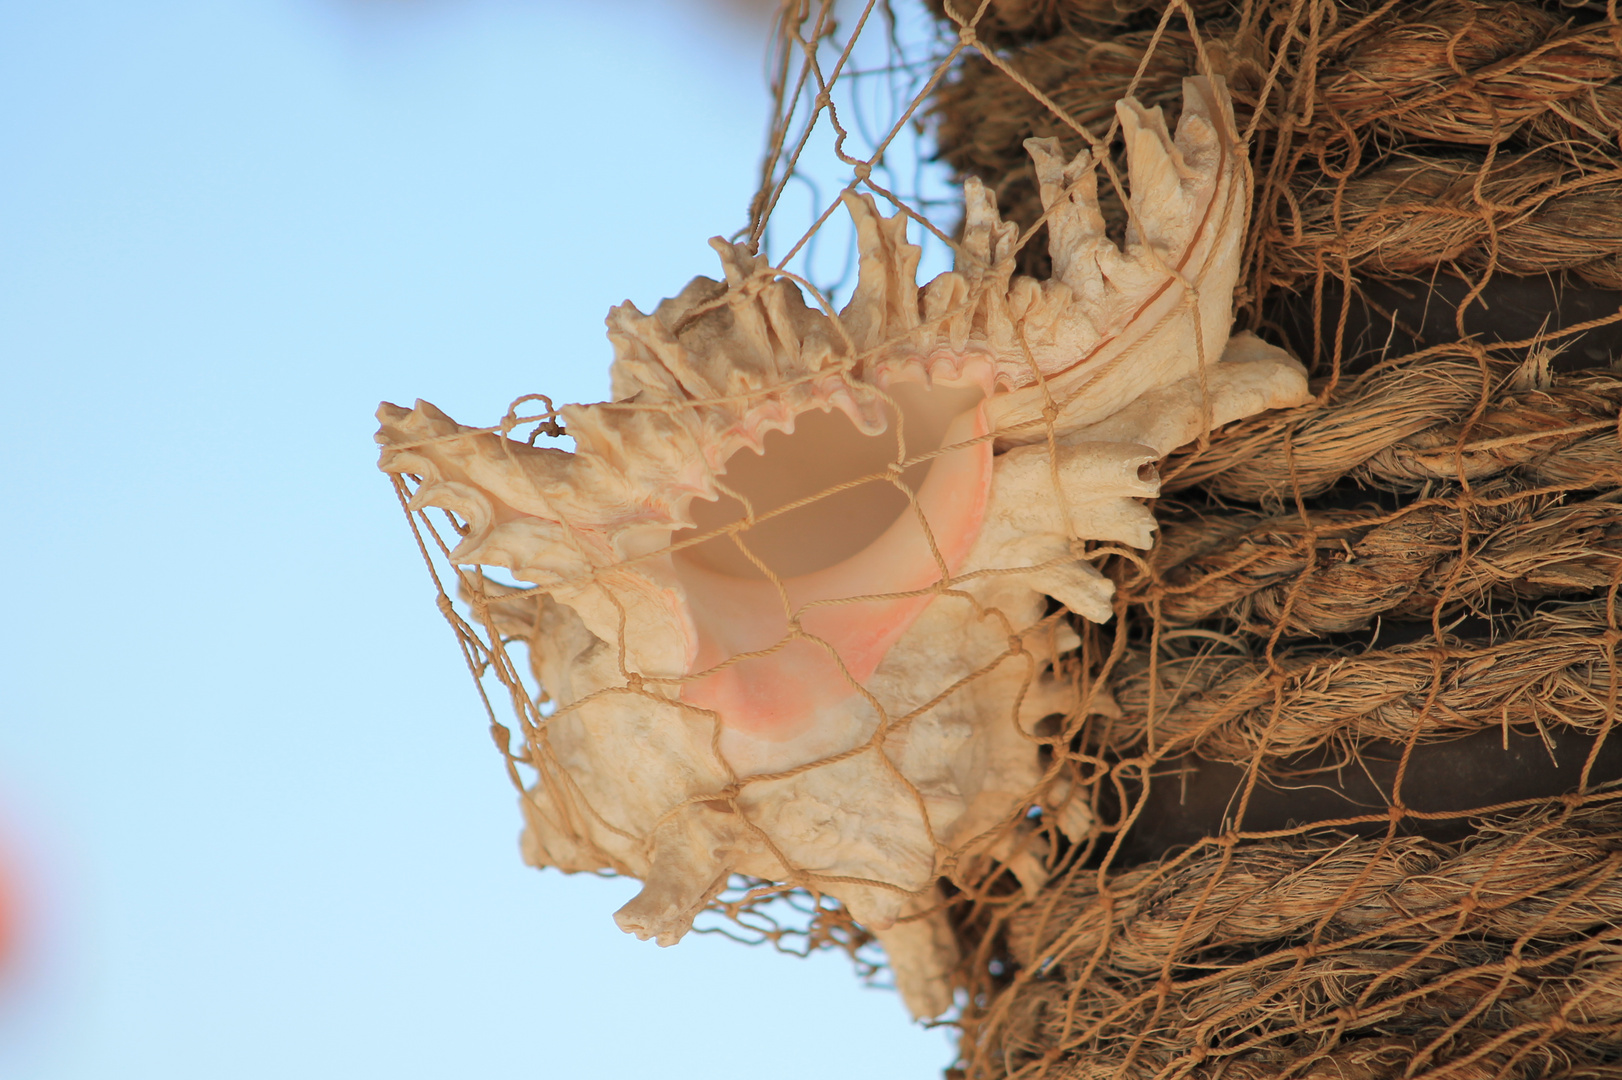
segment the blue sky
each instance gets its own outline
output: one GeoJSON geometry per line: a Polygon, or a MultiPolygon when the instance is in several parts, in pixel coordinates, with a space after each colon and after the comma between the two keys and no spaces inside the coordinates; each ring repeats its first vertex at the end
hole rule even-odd
{"type": "Polygon", "coordinates": [[[485,1077],[931,1077],[950,1057],[948,1036],[911,1025],[893,994],[862,988],[841,956],[794,959],[703,937],[664,951],[621,934],[609,918],[635,884],[528,871],[516,857],[517,813],[471,686],[370,443],[377,400],[426,398],[469,422],[495,418],[519,392],[590,401],[607,393],[606,309],[628,297],[645,309],[714,263],[705,238],[743,225],[765,121],[761,32],[680,3],[384,0],[0,0],[0,388],[8,610],[0,629],[0,849],[24,871],[25,951],[0,992],[0,1075],[32,1078],[485,1077]]]}

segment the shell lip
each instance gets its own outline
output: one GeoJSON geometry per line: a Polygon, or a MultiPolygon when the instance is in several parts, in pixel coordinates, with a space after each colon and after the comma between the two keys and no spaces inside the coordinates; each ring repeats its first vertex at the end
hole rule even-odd
{"type": "Polygon", "coordinates": [[[917,381],[931,388],[938,386],[976,388],[988,397],[994,392],[998,377],[996,354],[978,343],[970,343],[961,348],[939,346],[926,353],[905,355],[885,358],[872,365],[868,384],[883,390],[898,382],[917,381]]]}
{"type": "MultiPolygon", "coordinates": [[[[767,436],[772,434],[795,435],[798,419],[812,413],[840,413],[864,436],[877,436],[893,431],[894,389],[916,386],[932,391],[938,389],[979,392],[980,400],[959,410],[963,413],[980,410],[996,390],[996,360],[990,352],[973,346],[960,350],[937,349],[926,355],[891,357],[873,367],[864,379],[843,370],[813,384],[812,393],[802,402],[790,404],[781,392],[775,392],[728,430],[708,452],[704,479],[673,506],[669,526],[674,532],[699,527],[690,503],[694,497],[714,504],[728,495],[724,481],[730,463],[746,449],[765,457],[767,436]]],[[[906,467],[952,448],[949,444],[930,447],[923,455],[910,451],[899,464],[906,467]]],[[[679,550],[691,547],[695,538],[684,538],[673,545],[679,550]]],[[[777,510],[761,516],[761,520],[783,511],[777,510]]]]}

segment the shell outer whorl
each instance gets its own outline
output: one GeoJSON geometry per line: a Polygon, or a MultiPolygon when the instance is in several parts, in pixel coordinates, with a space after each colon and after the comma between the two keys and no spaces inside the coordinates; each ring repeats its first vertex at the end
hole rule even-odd
{"type": "Polygon", "coordinates": [[[1045,850],[1024,817],[1037,804],[1076,840],[1092,827],[1084,802],[1041,763],[1043,718],[1076,716],[1083,707],[1065,656],[1077,638],[1051,600],[1083,619],[1108,620],[1114,586],[1084,558],[1083,541],[1150,547],[1156,461],[1215,425],[1307,400],[1305,373],[1290,357],[1248,335],[1228,336],[1250,181],[1221,80],[1188,79],[1178,132],[1131,100],[1119,106],[1129,165],[1131,224],[1123,248],[1104,234],[1092,157],[1061,160],[1052,141],[1030,141],[1046,213],[1055,276],[1041,281],[1012,275],[1017,228],[1000,220],[992,194],[971,181],[956,268],[919,288],[904,215],[882,216],[869,194],[842,197],[856,225],[859,277],[851,302],[837,315],[807,304],[799,286],[745,248],[714,240],[724,279],[698,278],[646,315],[627,302],[608,314],[614,402],[560,409],[576,452],[532,447],[497,429],[464,428],[430,405],[379,408],[383,470],[419,478],[410,507],[442,506],[466,528],[450,562],[504,568],[533,589],[511,589],[460,570],[491,637],[520,637],[555,711],[532,721],[527,753],[538,777],[524,792],[526,860],[571,871],[609,869],[641,878],[645,889],[615,916],[624,930],[673,944],[734,872],[835,897],[884,944],[904,998],[918,1017],[949,1008],[955,949],[937,901],[936,880],[996,859],[1031,889],[1041,883],[1045,850]]]}

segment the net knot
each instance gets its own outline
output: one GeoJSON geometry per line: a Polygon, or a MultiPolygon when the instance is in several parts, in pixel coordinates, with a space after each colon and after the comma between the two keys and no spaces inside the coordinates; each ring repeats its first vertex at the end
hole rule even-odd
{"type": "Polygon", "coordinates": [[[741,792],[741,784],[733,783],[727,785],[701,801],[701,805],[717,811],[731,813],[736,811],[735,802],[741,792]]]}
{"type": "Polygon", "coordinates": [[[436,605],[442,614],[449,618],[455,617],[454,606],[448,595],[441,591],[436,598],[436,605]]]}

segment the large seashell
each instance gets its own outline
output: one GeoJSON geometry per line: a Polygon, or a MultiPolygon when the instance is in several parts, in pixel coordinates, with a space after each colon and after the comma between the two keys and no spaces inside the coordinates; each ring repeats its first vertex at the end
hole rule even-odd
{"type": "Polygon", "coordinates": [[[526,860],[567,871],[618,870],[645,886],[615,917],[625,930],[672,945],[734,873],[797,884],[838,899],[885,944],[902,994],[916,1016],[937,1016],[951,1004],[952,935],[939,913],[935,881],[960,860],[996,856],[1034,889],[1043,863],[1020,824],[1035,799],[1077,840],[1091,827],[1084,803],[1044,782],[1033,725],[1076,706],[1051,668],[1076,641],[1047,598],[1092,621],[1108,620],[1113,585],[1078,555],[1083,539],[1150,547],[1156,460],[1217,424],[1306,400],[1305,372],[1292,359],[1247,334],[1228,340],[1250,182],[1221,80],[1190,78],[1175,139],[1157,110],[1119,104],[1128,151],[1131,218],[1124,251],[1104,235],[1091,156],[1063,162],[1052,140],[1030,140],[1050,229],[1052,280],[1011,277],[1016,228],[1000,220],[991,194],[971,180],[958,267],[918,289],[903,217],[882,218],[869,197],[845,196],[860,243],[859,287],[838,318],[815,309],[763,259],[717,239],[725,281],[698,278],[648,316],[626,303],[609,314],[614,402],[563,409],[573,455],[462,427],[429,405],[380,407],[383,470],[421,477],[412,505],[451,509],[468,526],[453,562],[504,567],[534,590],[475,587],[475,606],[496,631],[528,640],[533,668],[557,706],[540,730],[536,782],[524,798],[526,860]]]}

